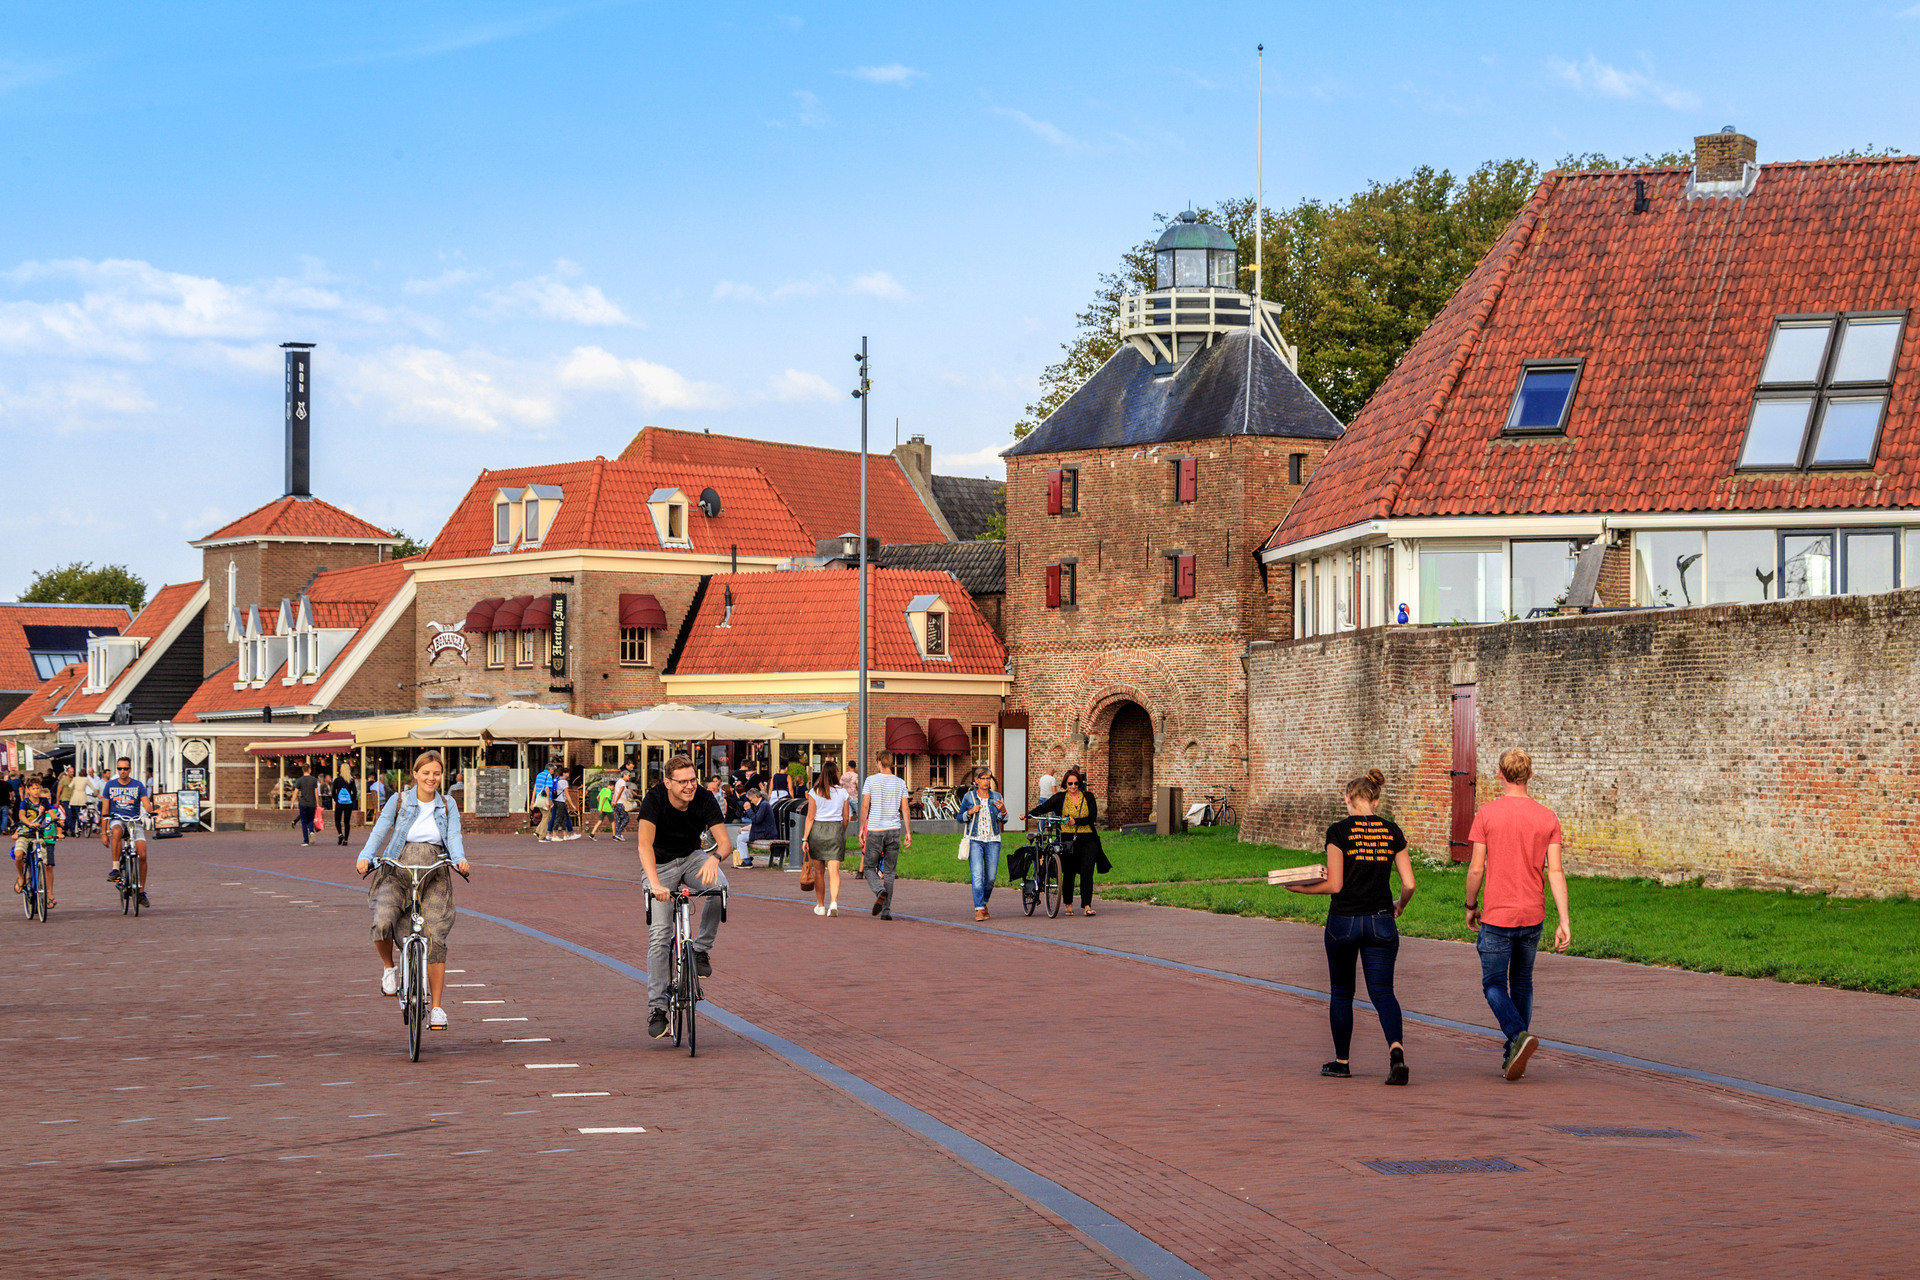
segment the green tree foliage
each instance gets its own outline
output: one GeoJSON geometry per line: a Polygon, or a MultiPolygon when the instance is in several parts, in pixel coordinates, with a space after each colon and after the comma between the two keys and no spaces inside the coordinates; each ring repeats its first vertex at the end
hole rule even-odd
{"type": "Polygon", "coordinates": [[[1004,510],[996,510],[989,518],[985,529],[976,536],[976,541],[990,542],[1004,542],[1006,538],[1006,519],[1004,510]]]}
{"type": "Polygon", "coordinates": [[[398,559],[420,554],[427,550],[429,544],[422,544],[416,541],[403,530],[396,528],[390,531],[392,536],[400,541],[391,551],[391,558],[398,559]]]}
{"type": "Polygon", "coordinates": [[[1597,152],[1564,155],[1554,167],[1562,171],[1583,172],[1661,168],[1691,168],[1694,162],[1692,152],[1645,153],[1639,156],[1623,155],[1615,160],[1597,152]]]}
{"type": "Polygon", "coordinates": [[[137,614],[146,601],[147,587],[144,580],[133,574],[123,565],[105,565],[96,569],[88,562],[72,562],[65,566],[37,573],[26,590],[20,597],[21,602],[53,603],[123,604],[137,614]]]}

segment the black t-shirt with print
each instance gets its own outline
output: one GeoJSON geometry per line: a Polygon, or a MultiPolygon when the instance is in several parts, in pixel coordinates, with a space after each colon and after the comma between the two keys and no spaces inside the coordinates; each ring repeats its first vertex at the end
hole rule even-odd
{"type": "Polygon", "coordinates": [[[1344,852],[1342,889],[1332,896],[1329,907],[1330,915],[1349,916],[1369,915],[1391,910],[1393,903],[1389,879],[1395,854],[1407,847],[1407,841],[1398,826],[1390,820],[1374,815],[1351,815],[1328,827],[1325,843],[1344,852]]]}
{"type": "Polygon", "coordinates": [[[681,859],[699,849],[702,832],[724,821],[724,814],[718,800],[704,787],[696,791],[686,810],[680,810],[672,804],[664,784],[655,784],[646,794],[638,810],[637,820],[653,823],[655,827],[654,846],[656,865],[681,859]]]}

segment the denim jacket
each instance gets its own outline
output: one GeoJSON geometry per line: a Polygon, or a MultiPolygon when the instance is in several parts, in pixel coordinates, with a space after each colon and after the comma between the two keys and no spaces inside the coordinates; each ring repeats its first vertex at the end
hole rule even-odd
{"type": "MultiPolygon", "coordinates": [[[[959,803],[958,815],[964,839],[971,825],[970,815],[975,807],[982,803],[976,790],[970,788],[963,794],[959,803]]],[[[992,828],[997,836],[1003,831],[1004,821],[1000,809],[995,803],[1004,804],[1004,797],[998,791],[990,791],[987,803],[991,806],[989,813],[992,823],[992,828]]]]}
{"type": "MultiPolygon", "coordinates": [[[[361,858],[387,857],[397,860],[406,843],[406,837],[418,815],[420,807],[416,788],[408,785],[388,799],[362,851],[355,855],[356,862],[361,858]]],[[[458,808],[444,792],[436,798],[435,815],[443,846],[449,859],[457,864],[465,861],[458,808]]]]}

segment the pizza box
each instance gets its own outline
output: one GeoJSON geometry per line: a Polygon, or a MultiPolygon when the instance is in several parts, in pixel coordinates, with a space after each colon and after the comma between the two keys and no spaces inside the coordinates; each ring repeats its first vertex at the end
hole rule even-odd
{"type": "Polygon", "coordinates": [[[1327,877],[1326,867],[1322,864],[1310,865],[1270,870],[1268,874],[1268,885],[1273,886],[1284,886],[1296,884],[1314,884],[1324,881],[1327,877]]]}

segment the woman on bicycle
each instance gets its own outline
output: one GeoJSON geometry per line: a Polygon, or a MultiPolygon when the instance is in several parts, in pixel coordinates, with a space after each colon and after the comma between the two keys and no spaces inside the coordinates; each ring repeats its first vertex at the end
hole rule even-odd
{"type": "Polygon", "coordinates": [[[1402,1041],[1402,1013],[1392,987],[1399,940],[1395,921],[1414,895],[1415,885],[1406,838],[1394,822],[1374,813],[1385,778],[1379,770],[1372,769],[1347,784],[1344,795],[1348,816],[1329,827],[1326,835],[1327,879],[1316,883],[1289,885],[1294,892],[1331,895],[1324,940],[1330,970],[1330,1020],[1336,1056],[1322,1067],[1321,1075],[1348,1078],[1356,959],[1360,965],[1390,1051],[1390,1070],[1386,1085],[1406,1085],[1409,1077],[1402,1041]],[[1396,901],[1390,894],[1389,875],[1397,868],[1403,890],[1396,901]]]}
{"type": "Polygon", "coordinates": [[[958,813],[966,844],[976,921],[989,920],[988,904],[997,877],[1002,833],[1007,814],[1004,798],[993,786],[994,778],[986,766],[977,766],[973,771],[973,786],[960,798],[958,813]]]}
{"type": "Polygon", "coordinates": [[[815,878],[816,915],[837,916],[837,899],[844,853],[846,810],[849,795],[839,784],[839,775],[834,761],[826,760],[807,796],[807,807],[802,843],[803,856],[826,863],[826,875],[815,878]]]}
{"type": "Polygon", "coordinates": [[[1057,814],[1063,818],[1061,832],[1070,838],[1062,857],[1064,915],[1074,915],[1072,900],[1076,875],[1080,876],[1083,914],[1090,917],[1097,915],[1092,905],[1095,864],[1102,851],[1095,827],[1098,814],[1097,804],[1086,785],[1084,771],[1076,764],[1068,768],[1061,780],[1060,789],[1034,809],[1031,816],[1057,814]]]}
{"type": "MultiPolygon", "coordinates": [[[[439,792],[445,768],[437,750],[423,751],[413,765],[413,786],[401,789],[386,801],[355,865],[363,876],[375,860],[391,860],[404,865],[425,866],[447,857],[459,872],[468,872],[457,806],[439,792]]],[[[428,945],[428,977],[433,1007],[428,1028],[445,1029],[449,1022],[442,1006],[448,934],[455,920],[451,872],[444,866],[426,878],[420,890],[428,945]]],[[[382,992],[389,995],[397,994],[397,977],[393,956],[393,933],[408,903],[408,880],[384,865],[379,868],[369,889],[373,944],[383,964],[382,992]]]]}

